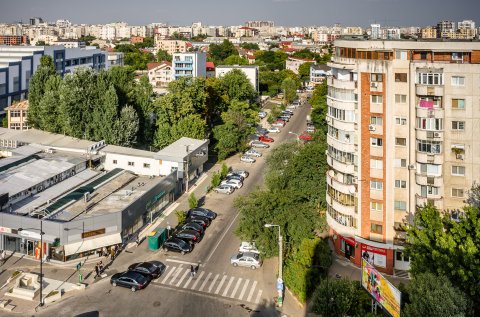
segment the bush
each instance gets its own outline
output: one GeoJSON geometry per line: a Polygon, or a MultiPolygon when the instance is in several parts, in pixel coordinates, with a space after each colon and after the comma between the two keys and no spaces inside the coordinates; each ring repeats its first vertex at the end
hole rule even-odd
{"type": "Polygon", "coordinates": [[[177,210],[175,213],[176,213],[176,214],[178,225],[183,225],[181,224],[185,223],[187,216],[186,212],[184,211],[177,210]]]}
{"type": "Polygon", "coordinates": [[[229,171],[229,169],[227,165],[225,164],[227,163],[223,163],[221,169],[220,175],[221,179],[224,179],[227,175],[229,171]]]}
{"type": "Polygon", "coordinates": [[[189,196],[188,200],[189,206],[190,209],[198,207],[198,200],[194,194],[195,193],[191,193],[189,196]]]}
{"type": "Polygon", "coordinates": [[[212,187],[216,187],[220,185],[221,180],[221,176],[220,173],[216,172],[214,172],[212,176],[212,178],[211,183],[212,187]]]}

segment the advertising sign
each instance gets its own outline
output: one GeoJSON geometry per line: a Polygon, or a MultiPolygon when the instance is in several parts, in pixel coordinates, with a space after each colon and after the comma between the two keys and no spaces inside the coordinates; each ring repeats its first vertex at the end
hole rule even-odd
{"type": "Polygon", "coordinates": [[[366,259],[369,264],[374,264],[372,265],[384,268],[386,267],[386,260],[387,250],[385,249],[373,247],[365,244],[362,244],[362,257],[366,259]]]}
{"type": "Polygon", "coordinates": [[[397,289],[386,279],[371,265],[366,260],[362,258],[362,274],[361,281],[362,285],[367,291],[388,314],[394,317],[400,317],[401,292],[397,289]]]}

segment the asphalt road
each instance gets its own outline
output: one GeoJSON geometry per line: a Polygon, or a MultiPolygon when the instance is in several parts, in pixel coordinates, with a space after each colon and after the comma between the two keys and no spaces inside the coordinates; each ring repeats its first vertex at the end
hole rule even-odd
{"type": "MultiPolygon", "coordinates": [[[[304,105],[296,110],[290,122],[277,134],[271,134],[275,141],[269,149],[260,149],[264,156],[257,158],[257,162],[252,164],[240,162],[239,155],[229,158],[227,164],[235,168],[248,170],[251,174],[245,181],[243,187],[230,195],[211,193],[207,195],[204,206],[217,212],[218,216],[207,230],[203,239],[190,254],[183,255],[166,251],[135,253],[135,262],[153,259],[163,261],[167,266],[167,270],[159,279],[152,281],[146,289],[134,293],[127,289],[110,285],[109,278],[114,271],[109,272],[110,276],[89,286],[87,290],[74,296],[71,296],[52,306],[40,309],[37,316],[78,316],[113,316],[191,316],[279,316],[272,299],[276,296],[275,283],[277,268],[277,259],[266,260],[260,269],[253,270],[248,268],[231,267],[230,258],[238,249],[240,241],[233,233],[238,225],[238,213],[233,206],[234,199],[253,190],[258,186],[262,186],[265,158],[272,149],[286,140],[296,138],[290,131],[298,134],[305,130],[307,115],[310,111],[310,105],[304,105]],[[198,273],[194,278],[190,278],[190,265],[200,265],[198,273]]],[[[118,271],[126,268],[133,262],[130,257],[125,263],[119,262],[118,271]]],[[[174,226],[175,216],[173,212],[168,221],[174,226]]]]}

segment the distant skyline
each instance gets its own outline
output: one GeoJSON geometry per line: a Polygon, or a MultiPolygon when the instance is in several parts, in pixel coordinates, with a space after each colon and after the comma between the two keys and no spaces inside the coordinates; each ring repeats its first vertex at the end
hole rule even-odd
{"type": "Polygon", "coordinates": [[[90,0],[0,0],[0,23],[10,23],[18,21],[28,22],[30,17],[42,17],[45,21],[53,22],[59,19],[66,19],[75,24],[104,24],[114,22],[126,22],[130,25],[144,25],[157,22],[173,25],[189,25],[193,22],[201,22],[206,25],[240,25],[249,20],[272,20],[277,25],[292,26],[331,25],[339,23],[345,26],[359,26],[366,27],[373,23],[392,26],[420,26],[433,25],[442,20],[451,20],[457,22],[469,18],[480,24],[480,3],[476,0],[337,0],[333,1],[317,0],[243,0],[239,1],[223,0],[183,0],[179,1],[153,0],[122,0],[112,1],[90,0]]]}

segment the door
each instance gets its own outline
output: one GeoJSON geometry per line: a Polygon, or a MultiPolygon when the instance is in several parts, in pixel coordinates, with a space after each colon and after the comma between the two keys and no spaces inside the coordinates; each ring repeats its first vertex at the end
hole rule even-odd
{"type": "Polygon", "coordinates": [[[31,256],[35,256],[35,245],[34,241],[28,240],[27,241],[27,255],[31,256]]]}

